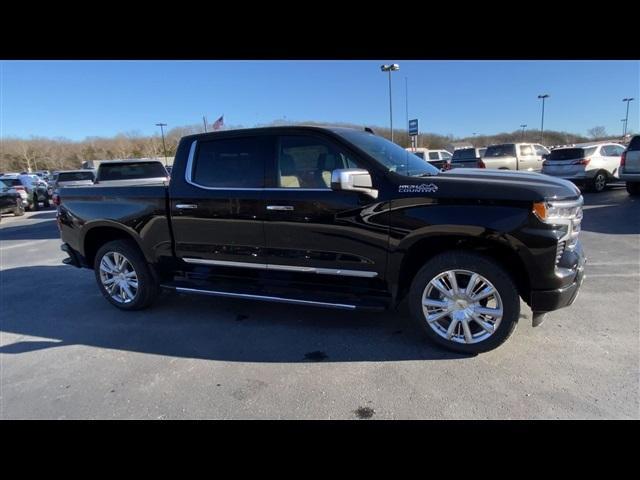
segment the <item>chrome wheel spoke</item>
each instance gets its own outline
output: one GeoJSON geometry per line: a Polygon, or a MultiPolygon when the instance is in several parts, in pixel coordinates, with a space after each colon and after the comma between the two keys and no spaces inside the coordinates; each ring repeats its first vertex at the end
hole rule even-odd
{"type": "Polygon", "coordinates": [[[427,320],[430,324],[441,319],[450,314],[449,310],[445,310],[443,311],[431,314],[428,315],[427,320]]]}
{"type": "Polygon", "coordinates": [[[430,282],[432,285],[446,297],[448,298],[452,298],[452,295],[449,289],[448,290],[444,284],[443,284],[441,280],[436,278],[430,282]]]}
{"type": "Polygon", "coordinates": [[[491,334],[494,332],[494,326],[489,323],[485,321],[480,317],[479,316],[474,314],[472,318],[480,327],[488,333],[491,334]]]}
{"type": "Polygon", "coordinates": [[[462,322],[461,320],[465,341],[467,343],[472,343],[473,338],[469,326],[468,320],[463,320],[462,322]]]}
{"type": "Polygon", "coordinates": [[[108,255],[105,255],[102,260],[101,262],[100,269],[108,273],[114,273],[116,269],[116,267],[108,255]]]}
{"type": "Polygon", "coordinates": [[[451,285],[451,289],[453,293],[454,294],[455,294],[459,293],[459,288],[458,286],[455,272],[451,271],[447,271],[447,276],[451,285]]]}
{"type": "Polygon", "coordinates": [[[477,273],[473,273],[473,274],[470,279],[465,290],[465,293],[467,297],[471,298],[473,295],[473,291],[475,288],[478,282],[479,276],[477,273]]]}
{"type": "Polygon", "coordinates": [[[105,285],[105,286],[113,284],[115,281],[115,277],[112,277],[105,280],[103,280],[103,285],[105,285]]]}
{"type": "Polygon", "coordinates": [[[423,300],[423,305],[425,306],[432,307],[436,307],[444,309],[448,309],[448,303],[447,301],[429,298],[427,298],[423,300]]]}
{"type": "Polygon", "coordinates": [[[453,318],[452,318],[451,322],[446,332],[446,338],[450,340],[452,337],[455,329],[459,321],[453,318]]]}
{"type": "Polygon", "coordinates": [[[477,302],[486,298],[494,294],[495,293],[495,289],[491,286],[487,286],[476,295],[472,297],[472,301],[477,302]]]}
{"type": "Polygon", "coordinates": [[[477,306],[473,309],[475,313],[484,315],[488,315],[495,318],[497,317],[501,317],[503,313],[502,308],[492,308],[477,306]]]}

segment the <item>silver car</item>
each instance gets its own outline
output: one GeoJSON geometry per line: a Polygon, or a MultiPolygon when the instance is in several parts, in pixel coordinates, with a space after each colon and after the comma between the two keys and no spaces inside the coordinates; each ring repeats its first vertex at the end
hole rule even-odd
{"type": "Polygon", "coordinates": [[[519,170],[539,172],[542,170],[543,157],[551,152],[548,149],[540,144],[526,143],[508,143],[504,144],[489,145],[482,159],[487,169],[498,169],[519,170]]]}

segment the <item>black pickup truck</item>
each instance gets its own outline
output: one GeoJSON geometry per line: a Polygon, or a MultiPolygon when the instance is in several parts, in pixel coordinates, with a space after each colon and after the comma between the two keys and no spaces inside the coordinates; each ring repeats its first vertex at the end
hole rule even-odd
{"type": "Polygon", "coordinates": [[[100,291],[110,303],[124,311],[148,307],[161,290],[346,309],[391,309],[405,298],[417,325],[434,341],[458,352],[477,353],[493,349],[509,338],[519,318],[521,297],[532,309],[534,327],[549,312],[572,304],[582,283],[585,259],[579,239],[583,198],[572,183],[535,173],[461,169],[442,173],[408,151],[368,130],[293,126],[227,131],[185,136],[178,147],[170,180],[156,185],[61,188],[57,219],[68,264],[94,269],[100,291]]]}

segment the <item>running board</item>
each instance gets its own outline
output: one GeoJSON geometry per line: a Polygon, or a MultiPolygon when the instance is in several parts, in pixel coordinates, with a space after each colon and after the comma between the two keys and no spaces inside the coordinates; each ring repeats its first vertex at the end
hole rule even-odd
{"type": "Polygon", "coordinates": [[[211,290],[200,289],[167,285],[161,285],[161,287],[174,290],[181,293],[197,294],[220,297],[235,298],[264,301],[282,303],[321,307],[338,309],[355,310],[358,306],[351,304],[323,302],[284,297],[263,295],[211,290]]]}

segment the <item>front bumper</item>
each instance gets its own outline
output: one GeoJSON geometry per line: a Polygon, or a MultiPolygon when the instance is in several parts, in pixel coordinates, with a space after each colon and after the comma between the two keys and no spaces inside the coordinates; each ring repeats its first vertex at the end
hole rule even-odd
{"type": "Polygon", "coordinates": [[[584,269],[587,259],[579,242],[573,252],[574,259],[573,264],[569,269],[563,268],[562,275],[568,283],[568,285],[552,290],[533,290],[531,293],[531,300],[530,305],[533,312],[547,312],[570,306],[576,299],[584,279],[584,269]]]}
{"type": "Polygon", "coordinates": [[[70,256],[62,260],[62,262],[67,265],[71,265],[80,268],[87,266],[85,261],[83,257],[77,252],[70,247],[67,243],[63,243],[59,248],[70,256]]]}

